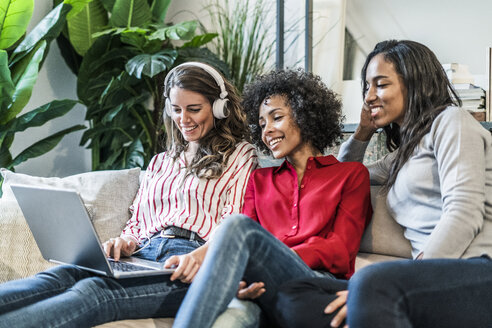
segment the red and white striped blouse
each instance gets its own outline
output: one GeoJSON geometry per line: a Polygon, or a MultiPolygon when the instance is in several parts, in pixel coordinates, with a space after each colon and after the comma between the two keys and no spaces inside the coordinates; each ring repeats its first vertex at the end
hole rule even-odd
{"type": "Polygon", "coordinates": [[[244,194],[250,174],[257,166],[257,155],[254,146],[247,142],[241,142],[236,146],[236,150],[231,154],[221,176],[216,179],[200,179],[193,175],[189,175],[185,178],[186,167],[183,153],[173,164],[173,159],[165,152],[155,155],[149,164],[136,197],[130,208],[132,215],[122,232],[122,236],[130,236],[140,241],[147,238],[169,226],[175,226],[195,232],[204,240],[208,240],[211,232],[224,217],[232,213],[240,213],[242,210],[244,194]]]}

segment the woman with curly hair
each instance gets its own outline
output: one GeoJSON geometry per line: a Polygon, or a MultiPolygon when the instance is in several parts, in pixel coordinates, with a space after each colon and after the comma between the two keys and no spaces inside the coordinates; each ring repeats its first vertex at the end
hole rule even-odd
{"type": "Polygon", "coordinates": [[[296,278],[322,276],[347,279],[352,275],[362,233],[372,215],[368,171],[360,162],[342,163],[331,155],[323,156],[323,150],[337,142],[341,135],[341,103],[335,94],[324,85],[318,76],[298,70],[279,70],[262,76],[246,87],[243,102],[256,146],[276,158],[286,158],[280,166],[258,169],[252,173],[245,195],[243,214],[228,219],[219,227],[211,241],[206,257],[188,292],[175,320],[174,327],[209,327],[234,296],[253,299],[270,316],[279,284],[296,278]]]}
{"type": "Polygon", "coordinates": [[[165,317],[174,316],[197,270],[206,251],[211,233],[224,218],[233,213],[240,213],[243,205],[243,196],[250,174],[257,166],[257,156],[254,147],[247,141],[249,134],[245,116],[235,89],[216,69],[203,63],[187,62],[176,67],[169,72],[165,80],[166,100],[164,118],[168,134],[168,150],[155,155],[150,162],[131,208],[132,215],[120,235],[105,242],[102,246],[108,257],[113,257],[113,263],[131,255],[154,262],[164,263],[165,267],[177,267],[172,275],[156,275],[122,279],[103,276],[71,265],[58,266],[29,278],[0,284],[0,327],[32,327],[41,325],[48,327],[91,327],[113,320],[165,317]]]}

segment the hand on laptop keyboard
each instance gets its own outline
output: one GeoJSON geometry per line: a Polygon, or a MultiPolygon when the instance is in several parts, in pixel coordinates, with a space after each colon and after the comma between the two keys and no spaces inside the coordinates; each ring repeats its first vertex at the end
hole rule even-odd
{"type": "Polygon", "coordinates": [[[121,256],[127,257],[131,256],[136,249],[137,245],[135,241],[129,237],[119,237],[115,238],[111,238],[103,244],[103,248],[105,252],[107,257],[112,257],[115,261],[119,261],[121,256]]]}

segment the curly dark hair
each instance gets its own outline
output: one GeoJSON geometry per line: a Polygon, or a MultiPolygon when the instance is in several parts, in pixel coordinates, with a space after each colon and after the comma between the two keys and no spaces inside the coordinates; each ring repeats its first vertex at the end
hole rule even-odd
{"type": "Polygon", "coordinates": [[[325,85],[318,76],[300,69],[289,69],[285,70],[275,70],[258,77],[251,83],[245,86],[243,96],[242,105],[246,113],[251,132],[252,141],[262,153],[270,153],[269,149],[262,141],[261,136],[262,132],[259,123],[259,110],[261,105],[266,99],[276,95],[285,97],[286,103],[291,107],[293,118],[300,129],[303,142],[308,142],[322,153],[327,147],[339,144],[342,133],[343,124],[342,105],[339,96],[325,85]]]}

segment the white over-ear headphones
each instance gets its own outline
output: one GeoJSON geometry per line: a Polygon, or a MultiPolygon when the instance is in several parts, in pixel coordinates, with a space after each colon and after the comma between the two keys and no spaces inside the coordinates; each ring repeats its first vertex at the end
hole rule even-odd
{"type": "Polygon", "coordinates": [[[225,83],[220,73],[211,66],[200,62],[186,62],[175,67],[167,73],[164,83],[166,90],[165,111],[168,116],[171,117],[172,110],[172,106],[169,97],[169,90],[167,90],[168,80],[172,73],[178,68],[184,66],[193,66],[198,67],[206,71],[209,75],[213,77],[219,87],[221,91],[219,98],[216,99],[212,105],[213,116],[218,119],[222,119],[228,117],[227,107],[226,103],[228,102],[227,96],[228,94],[225,87],[225,83]]]}

